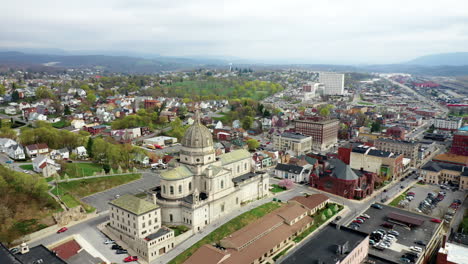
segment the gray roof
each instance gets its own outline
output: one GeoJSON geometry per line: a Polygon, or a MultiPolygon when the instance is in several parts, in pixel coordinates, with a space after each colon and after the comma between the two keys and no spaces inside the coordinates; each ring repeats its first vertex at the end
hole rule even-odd
{"type": "Polygon", "coordinates": [[[447,170],[463,172],[465,173],[468,172],[468,168],[460,165],[451,164],[440,162],[430,161],[424,165],[421,169],[424,170],[436,172],[438,172],[442,170],[447,170]]]}
{"type": "Polygon", "coordinates": [[[300,173],[304,169],[302,168],[304,167],[291,164],[286,164],[278,163],[275,168],[275,170],[284,171],[297,174],[300,173]]]}
{"type": "Polygon", "coordinates": [[[339,179],[348,180],[355,180],[359,178],[356,174],[351,168],[351,167],[340,160],[338,159],[333,159],[329,160],[329,169],[332,169],[332,175],[337,178],[339,179]]]}
{"type": "Polygon", "coordinates": [[[354,250],[368,235],[368,234],[342,226],[338,229],[334,224],[329,224],[311,239],[300,247],[290,255],[285,258],[281,263],[286,264],[299,264],[322,263],[326,264],[331,263],[337,263],[346,258],[352,250],[354,250]],[[340,247],[344,248],[343,253],[338,253],[338,248],[340,247]]]}
{"type": "Polygon", "coordinates": [[[197,116],[196,120],[193,125],[188,128],[184,135],[181,142],[182,146],[192,148],[198,148],[213,147],[213,142],[212,135],[208,128],[201,124],[200,120],[197,116]]]}
{"type": "Polygon", "coordinates": [[[61,259],[43,245],[40,245],[29,249],[29,252],[25,254],[18,254],[17,257],[23,264],[35,264],[37,260],[42,259],[44,264],[46,263],[49,264],[66,264],[66,262],[61,259]]]}
{"type": "Polygon", "coordinates": [[[372,150],[369,150],[368,155],[379,157],[384,157],[386,158],[391,156],[392,154],[391,152],[374,149],[370,149],[372,150]]]}
{"type": "Polygon", "coordinates": [[[159,206],[145,200],[139,198],[132,195],[124,195],[119,198],[112,201],[109,203],[111,204],[132,213],[136,215],[140,215],[157,209],[159,206]]]}
{"type": "Polygon", "coordinates": [[[1,243],[0,244],[0,263],[5,264],[21,264],[21,263],[5,246],[1,243]]]}
{"type": "Polygon", "coordinates": [[[303,139],[308,138],[310,137],[299,133],[294,133],[286,132],[282,134],[279,136],[286,138],[299,139],[303,139]]]}

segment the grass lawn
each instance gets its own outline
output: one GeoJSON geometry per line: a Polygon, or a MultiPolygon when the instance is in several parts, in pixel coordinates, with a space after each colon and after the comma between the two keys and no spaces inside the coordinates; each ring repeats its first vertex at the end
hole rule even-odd
{"type": "Polygon", "coordinates": [[[71,125],[71,123],[67,121],[63,120],[60,121],[55,123],[52,123],[52,125],[53,127],[58,129],[66,127],[71,125]]]}
{"type": "Polygon", "coordinates": [[[78,178],[82,177],[91,176],[96,172],[96,173],[101,172],[103,168],[102,165],[93,163],[66,163],[65,168],[60,174],[62,177],[66,173],[71,178],[78,178]]]}
{"type": "Polygon", "coordinates": [[[184,233],[188,231],[189,229],[188,227],[181,225],[177,226],[172,226],[168,227],[173,230],[174,230],[174,236],[179,236],[179,235],[184,233]]]}
{"type": "Polygon", "coordinates": [[[20,165],[19,167],[24,170],[28,170],[33,171],[33,165],[32,164],[30,165],[20,165]]]}
{"type": "Polygon", "coordinates": [[[55,180],[55,178],[56,177],[53,176],[45,178],[47,182],[49,182],[55,180]]]}
{"type": "Polygon", "coordinates": [[[141,178],[141,174],[130,174],[126,175],[112,176],[96,178],[80,180],[76,181],[66,182],[59,183],[59,194],[57,191],[57,186],[51,191],[55,195],[59,195],[70,194],[74,196],[79,199],[92,194],[99,192],[121,185],[141,178]]]}
{"type": "Polygon", "coordinates": [[[240,229],[259,218],[267,214],[280,207],[282,207],[280,203],[273,202],[269,202],[240,215],[223,225],[218,228],[199,241],[170,261],[169,263],[174,264],[181,264],[197,250],[205,244],[210,244],[218,242],[225,237],[234,232],[240,229]]]}
{"type": "Polygon", "coordinates": [[[468,234],[468,209],[465,209],[464,216],[462,222],[460,224],[458,232],[462,232],[462,229],[464,234],[468,234]]]}
{"type": "Polygon", "coordinates": [[[302,233],[300,234],[295,238],[293,240],[297,243],[304,239],[306,237],[313,232],[325,222],[336,214],[344,208],[340,205],[336,205],[338,209],[335,213],[331,209],[332,215],[324,219],[322,217],[323,212],[332,206],[331,205],[330,203],[326,208],[323,209],[318,211],[313,215],[314,221],[313,225],[311,226],[302,233]]]}
{"type": "Polygon", "coordinates": [[[273,188],[269,190],[273,193],[277,193],[285,191],[286,189],[281,187],[276,184],[272,184],[273,188]]]}
{"type": "Polygon", "coordinates": [[[289,246],[282,251],[274,257],[273,258],[273,259],[275,262],[282,256],[291,248],[294,246],[292,245],[289,246]]]}
{"type": "Polygon", "coordinates": [[[65,203],[68,208],[72,208],[76,207],[80,205],[79,201],[76,200],[73,196],[69,194],[66,194],[60,197],[60,199],[65,203]]]}
{"type": "Polygon", "coordinates": [[[399,202],[405,199],[406,197],[406,192],[397,197],[393,200],[392,201],[389,205],[396,207],[398,206],[399,202]]]}

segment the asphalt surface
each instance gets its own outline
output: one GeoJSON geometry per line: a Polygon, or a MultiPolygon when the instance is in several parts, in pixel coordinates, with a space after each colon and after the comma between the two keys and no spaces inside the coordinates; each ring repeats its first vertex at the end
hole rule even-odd
{"type": "Polygon", "coordinates": [[[160,178],[158,173],[148,170],[142,173],[142,178],[136,181],[131,182],[127,184],[121,185],[111,189],[98,193],[82,198],[81,200],[86,203],[96,208],[98,212],[108,211],[108,202],[114,199],[116,199],[116,195],[134,194],[133,195],[146,191],[160,184],[160,178]]]}

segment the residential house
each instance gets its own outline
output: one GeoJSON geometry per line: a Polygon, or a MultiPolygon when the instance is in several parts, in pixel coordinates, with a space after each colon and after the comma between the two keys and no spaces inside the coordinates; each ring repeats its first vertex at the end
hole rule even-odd
{"type": "Polygon", "coordinates": [[[80,146],[78,147],[73,150],[72,149],[72,153],[77,155],[78,158],[84,158],[88,157],[87,151],[85,147],[84,146],[80,146]]]}
{"type": "Polygon", "coordinates": [[[0,152],[4,153],[10,146],[16,145],[19,144],[15,141],[9,138],[0,138],[0,152]]]}
{"type": "Polygon", "coordinates": [[[26,154],[30,157],[34,157],[41,154],[45,154],[49,152],[49,148],[48,148],[47,144],[43,143],[38,143],[40,144],[34,144],[26,146],[26,154]]]}
{"type": "Polygon", "coordinates": [[[312,167],[311,165],[305,166],[300,166],[292,164],[286,164],[280,163],[276,165],[275,170],[275,176],[281,178],[285,179],[289,179],[297,183],[304,182],[308,182],[309,178],[310,170],[312,167]]]}
{"type": "Polygon", "coordinates": [[[68,160],[69,158],[70,151],[66,148],[61,148],[63,149],[56,150],[52,150],[50,153],[50,157],[55,160],[68,160]]]}
{"type": "Polygon", "coordinates": [[[16,145],[12,145],[5,150],[5,153],[11,158],[15,160],[24,160],[25,158],[25,154],[24,150],[22,146],[18,144],[14,144],[16,145]]]}
{"type": "Polygon", "coordinates": [[[4,111],[5,111],[5,114],[11,115],[15,115],[17,112],[16,108],[12,106],[7,106],[9,107],[6,107],[4,111]]]}
{"type": "Polygon", "coordinates": [[[56,163],[55,162],[55,161],[44,155],[38,155],[37,157],[32,160],[33,168],[34,172],[40,173],[45,177],[50,177],[57,173],[60,169],[60,165],[56,163]]]}

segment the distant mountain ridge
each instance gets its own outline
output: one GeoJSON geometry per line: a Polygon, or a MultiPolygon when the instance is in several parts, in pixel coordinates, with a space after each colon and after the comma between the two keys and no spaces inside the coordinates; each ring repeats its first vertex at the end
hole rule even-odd
{"type": "Polygon", "coordinates": [[[433,54],[419,57],[410,61],[406,62],[405,64],[415,65],[428,66],[468,66],[468,52],[457,52],[455,53],[451,53],[433,54]]]}

